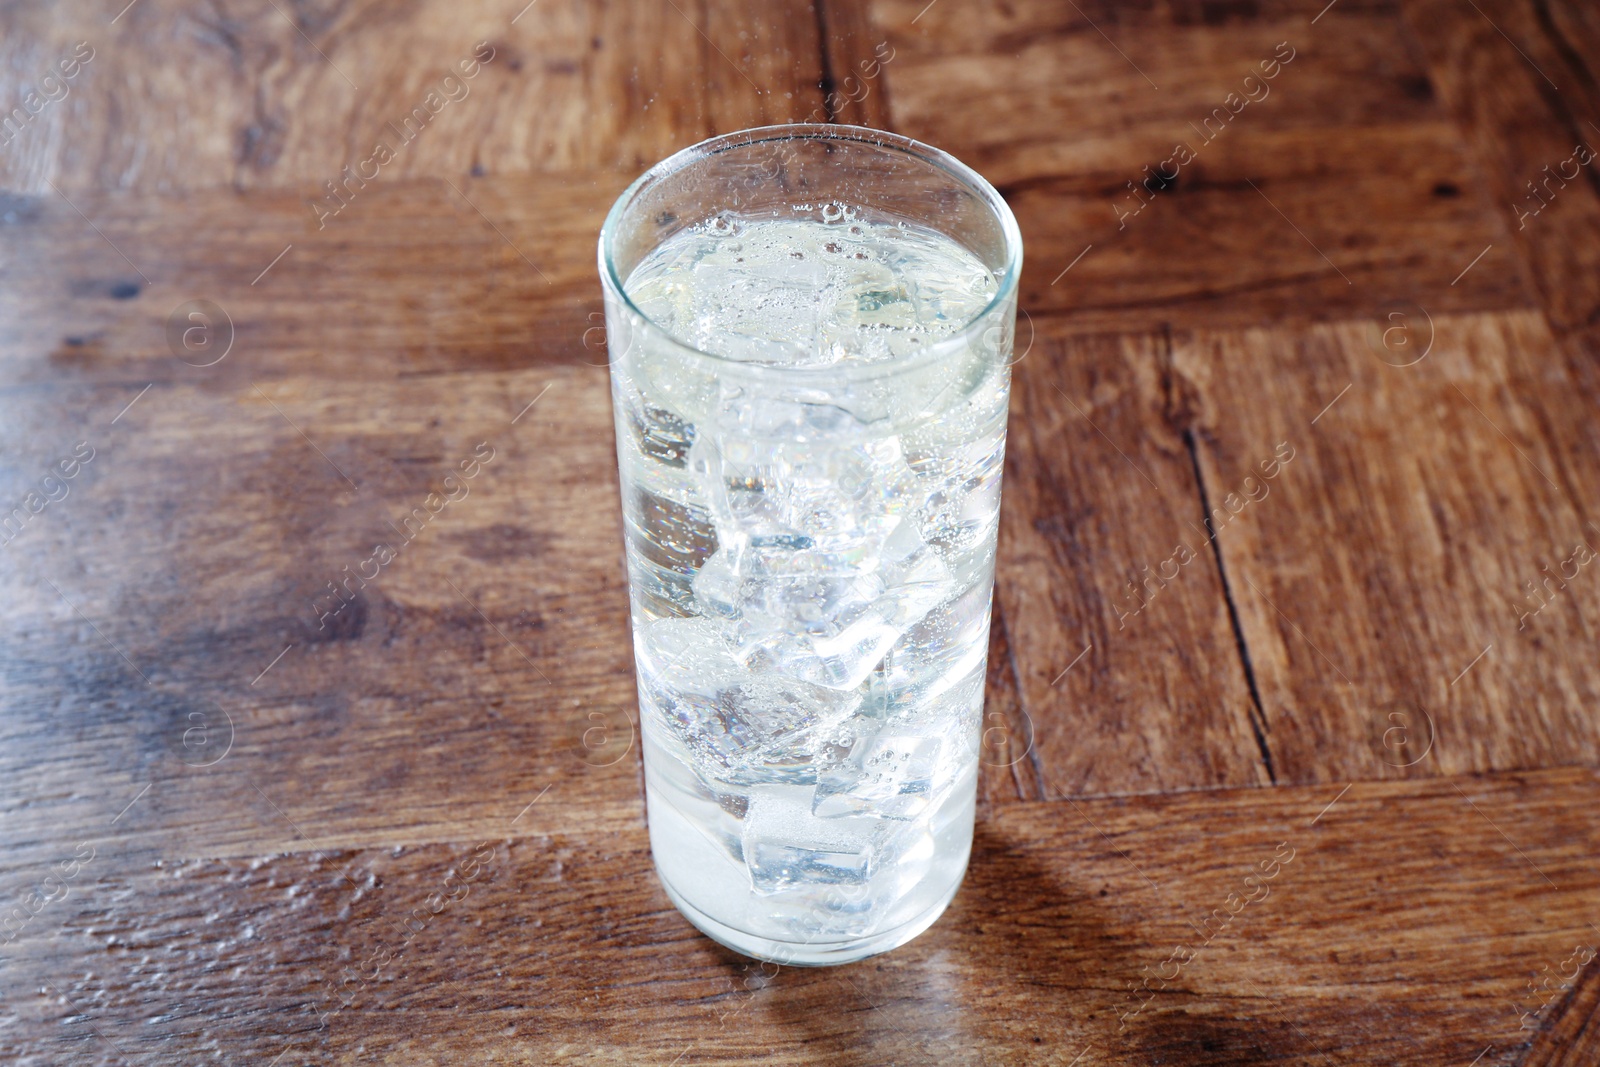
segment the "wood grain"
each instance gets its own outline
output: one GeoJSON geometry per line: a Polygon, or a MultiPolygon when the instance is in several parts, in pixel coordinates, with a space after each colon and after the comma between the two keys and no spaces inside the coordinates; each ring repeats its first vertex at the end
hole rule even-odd
{"type": "Polygon", "coordinates": [[[1167,425],[1171,410],[1187,402],[1170,391],[1165,336],[1060,337],[1046,324],[1015,368],[1003,509],[998,593],[1024,711],[1032,723],[1043,796],[1269,783],[1270,771],[1253,735],[1253,706],[1213,555],[1205,541],[1192,461],[1182,437],[1167,425]]]}
{"type": "Polygon", "coordinates": [[[593,244],[605,211],[630,178],[608,170],[550,184],[533,177],[375,182],[320,226],[304,195],[279,192],[206,192],[183,198],[89,195],[12,198],[2,226],[9,252],[0,267],[0,359],[7,363],[6,384],[35,385],[98,381],[196,381],[205,356],[175,350],[166,323],[190,300],[209,300],[221,308],[234,332],[234,350],[205,377],[239,389],[250,377],[297,373],[359,381],[474,370],[508,371],[536,365],[596,366],[605,362],[593,244]]]}
{"type": "Polygon", "coordinates": [[[1555,341],[1536,314],[1433,317],[1411,311],[1411,347],[1384,347],[1376,325],[1351,323],[1298,331],[1267,329],[1174,337],[1175,366],[1202,400],[1193,413],[1198,458],[1266,717],[1270,746],[1287,781],[1326,781],[1594,762],[1600,747],[1591,707],[1600,694],[1593,655],[1600,588],[1574,556],[1575,545],[1600,545],[1595,517],[1593,397],[1567,371],[1555,341]],[[1252,468],[1282,443],[1297,457],[1271,482],[1252,468]]]}
{"type": "MultiPolygon", "coordinates": [[[[1568,163],[1578,145],[1600,149],[1600,85],[1596,82],[1600,35],[1592,11],[1583,5],[1512,2],[1484,3],[1477,12],[1423,0],[1407,1],[1405,12],[1425,50],[1431,74],[1474,149],[1519,256],[1540,295],[1542,307],[1560,336],[1593,326],[1600,311],[1600,263],[1595,250],[1600,239],[1600,183],[1594,175],[1594,164],[1568,163]]],[[[1513,269],[1501,261],[1497,270],[1513,269]]]]}
{"type": "Polygon", "coordinates": [[[819,30],[824,49],[825,71],[822,111],[805,116],[807,121],[830,121],[879,128],[889,126],[889,107],[887,97],[888,71],[898,57],[896,50],[872,25],[866,8],[862,4],[833,0],[815,0],[819,30]]]}
{"type": "Polygon", "coordinates": [[[6,399],[5,449],[16,461],[5,498],[21,497],[22,482],[82,438],[97,450],[67,495],[36,516],[0,554],[9,596],[3,642],[7,681],[7,833],[18,848],[82,813],[117,807],[147,782],[182,781],[127,820],[156,846],[226,855],[245,849],[410,839],[490,813],[508,818],[545,786],[568,798],[566,816],[595,827],[639,820],[632,678],[607,389],[602,369],[440,376],[394,383],[331,380],[156,386],[111,424],[139,390],[98,387],[6,399]],[[223,732],[233,722],[232,775],[188,767],[179,743],[196,712],[223,732]],[[203,813],[213,806],[250,808],[256,820],[215,823],[203,813]],[[594,791],[610,778],[626,783],[621,811],[594,791]],[[44,760],[38,742],[73,726],[44,760]],[[480,777],[486,787],[470,800],[461,784],[480,777]],[[52,784],[84,776],[82,784],[61,796],[52,784]],[[558,447],[568,462],[552,469],[545,458],[558,447]],[[395,554],[386,565],[374,550],[381,543],[395,554]]]}
{"type": "Polygon", "coordinates": [[[719,0],[654,4],[585,4],[575,0],[465,4],[436,1],[399,7],[376,2],[305,5],[258,0],[206,7],[169,0],[141,0],[113,23],[101,4],[20,3],[0,12],[0,101],[9,112],[82,40],[94,51],[62,98],[39,111],[12,143],[0,145],[0,190],[48,194],[51,182],[66,190],[178,191],[221,186],[248,188],[295,186],[315,196],[385,141],[396,157],[381,168],[385,179],[615,167],[637,172],[679,148],[715,133],[803,118],[822,102],[817,26],[808,4],[794,2],[755,8],[719,0]],[[465,81],[457,64],[472,59],[480,41],[493,57],[465,81]],[[405,137],[404,120],[419,105],[434,113],[412,138],[405,137]]]}
{"type": "Polygon", "coordinates": [[[94,456],[0,548],[0,1060],[18,1063],[744,1063],[1577,1065],[1594,1061],[1598,960],[1565,979],[1579,949],[1600,946],[1596,597],[1589,567],[1560,579],[1578,538],[1600,548],[1596,264],[1600,187],[1589,165],[1529,218],[1514,205],[1600,118],[1600,21],[1568,2],[979,0],[438,3],[141,0],[127,9],[29,1],[0,6],[0,215],[0,521],[81,443],[94,456]],[[846,969],[764,970],[695,934],[653,879],[646,833],[594,238],[606,208],[642,168],[703,136],[766,122],[830,119],[893,128],[951,151],[1002,187],[1027,243],[972,870],[948,915],[911,945],[846,969]],[[344,179],[481,41],[494,56],[368,179],[344,179]],[[1286,43],[1295,56],[1213,137],[1198,126],[1286,43]],[[56,101],[26,103],[80,39],[94,49],[56,101]],[[1130,191],[1182,141],[1203,142],[1173,181],[1130,191]],[[478,447],[494,449],[455,502],[429,506],[478,447]],[[337,600],[327,590],[393,540],[396,556],[337,600]],[[180,343],[197,307],[221,361],[180,343]],[[1531,581],[1544,590],[1535,614],[1510,607],[1531,581]]]}
{"type": "Polygon", "coordinates": [[[224,1058],[281,1063],[434,1062],[742,1063],[769,1062],[1135,1063],[1464,1063],[1493,1042],[1486,1064],[1513,1064],[1531,1032],[1517,1030],[1516,999],[1530,974],[1587,938],[1599,904],[1589,865],[1600,839],[1592,771],[1402,783],[1245,790],[1005,806],[982,826],[970,878],[948,915],[927,934],[895,954],[849,967],[809,971],[756,967],[694,934],[658,889],[638,825],[596,839],[491,820],[433,845],[309,850],[148,862],[105,833],[68,897],[43,910],[9,949],[6,966],[16,978],[0,1042],[14,1062],[106,1063],[224,1058]],[[1177,974],[1163,965],[1181,946],[1194,952],[1177,974]],[[1205,844],[1170,827],[1205,825],[1205,844]],[[1244,885],[1265,860],[1272,878],[1244,885]]]}
{"type": "Polygon", "coordinates": [[[1245,132],[1317,131],[1330,140],[1366,129],[1427,123],[1440,117],[1420,58],[1407,41],[1394,4],[1340,4],[1314,27],[1301,4],[1257,3],[1247,5],[988,3],[927,5],[897,0],[870,8],[900,56],[888,71],[897,126],[956,151],[1001,185],[1093,175],[1117,176],[1103,191],[1125,191],[1124,179],[1142,180],[1142,165],[1167,158],[1177,140],[1189,140],[1200,159],[1245,132]],[[1232,93],[1244,95],[1249,75],[1260,83],[1249,88],[1258,98],[1209,128],[1202,121],[1232,93]],[[988,106],[971,106],[981,94],[988,106]]]}
{"type": "MultiPolygon", "coordinates": [[[[1550,1010],[1522,1063],[1526,1067],[1574,1067],[1593,1062],[1600,1053],[1600,970],[1591,958],[1556,1009],[1550,1010]]],[[[1584,958],[1576,951],[1563,960],[1542,966],[1531,985],[1543,986],[1548,978],[1558,992],[1568,973],[1562,965],[1584,958]]],[[[1529,994],[1525,1011],[1531,1011],[1546,995],[1541,988],[1538,998],[1529,994]]],[[[1579,938],[1589,942],[1580,948],[1586,950],[1594,947],[1594,942],[1579,938]]],[[[1528,1018],[1524,1023],[1537,1024],[1538,1018],[1528,1018]]]]}
{"type": "Polygon", "coordinates": [[[939,4],[918,17],[920,5],[896,3],[873,7],[899,56],[886,73],[898,128],[945,148],[978,167],[1006,192],[1030,241],[1022,303],[1036,314],[1055,314],[1090,331],[1148,329],[1154,323],[1245,326],[1267,320],[1363,317],[1399,292],[1442,311],[1524,307],[1534,302],[1520,275],[1497,261],[1450,284],[1486,245],[1508,241],[1487,187],[1434,96],[1427,70],[1392,4],[1339,5],[1313,26],[1304,12],[1285,5],[1159,5],[939,4]]]}

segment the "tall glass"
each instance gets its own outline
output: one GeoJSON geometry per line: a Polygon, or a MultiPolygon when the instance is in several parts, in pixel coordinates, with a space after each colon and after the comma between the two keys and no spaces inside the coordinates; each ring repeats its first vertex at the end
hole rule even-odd
{"type": "Polygon", "coordinates": [[[644,174],[614,204],[600,237],[652,853],[665,890],[684,915],[708,936],[744,954],[788,964],[840,964],[896,947],[929,927],[957,892],[970,852],[1021,241],[1012,213],[988,182],[947,154],[896,134],[838,125],[790,125],[732,133],[681,151],[644,174]]]}

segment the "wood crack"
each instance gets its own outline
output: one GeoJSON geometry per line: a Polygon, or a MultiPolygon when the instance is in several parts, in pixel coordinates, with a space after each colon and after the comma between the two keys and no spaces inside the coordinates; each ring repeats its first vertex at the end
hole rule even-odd
{"type": "Polygon", "coordinates": [[[1274,762],[1267,738],[1267,723],[1252,661],[1221,551],[1217,533],[1212,523],[1209,498],[1198,456],[1198,450],[1194,432],[1190,426],[1182,430],[1182,438],[1189,455],[1204,517],[1209,542],[1211,546],[1224,596],[1231,626],[1252,702],[1250,722],[1265,769],[1272,784],[1277,784],[1274,762]]]}

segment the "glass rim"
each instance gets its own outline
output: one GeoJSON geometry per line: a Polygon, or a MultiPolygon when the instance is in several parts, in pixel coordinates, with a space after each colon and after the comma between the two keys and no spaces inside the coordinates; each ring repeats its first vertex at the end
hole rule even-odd
{"type": "MultiPolygon", "coordinates": [[[[643,323],[644,327],[682,352],[744,374],[827,379],[888,377],[923,367],[952,352],[968,348],[973,334],[993,327],[983,325],[994,312],[1014,296],[1018,288],[1023,249],[1020,231],[1012,210],[995,187],[980,174],[945,151],[900,134],[868,127],[826,123],[797,123],[755,127],[714,136],[677,151],[646,170],[621,193],[608,212],[600,231],[597,249],[602,285],[643,323]],[[737,148],[769,142],[796,140],[860,142],[893,148],[945,172],[972,193],[998,221],[1005,245],[1005,263],[997,270],[999,284],[991,300],[953,333],[934,341],[910,358],[872,363],[816,365],[766,364],[737,359],[700,349],[679,339],[636,306],[626,291],[611,251],[625,211],[643,192],[660,181],[714,155],[737,148]]],[[[608,347],[608,364],[613,359],[608,347]]]]}

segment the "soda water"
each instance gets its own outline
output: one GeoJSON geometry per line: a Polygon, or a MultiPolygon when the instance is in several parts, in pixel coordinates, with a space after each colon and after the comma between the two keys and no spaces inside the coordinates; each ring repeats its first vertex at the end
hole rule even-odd
{"type": "Polygon", "coordinates": [[[652,853],[673,901],[707,933],[737,950],[786,963],[844,962],[905,942],[937,918],[961,881],[970,849],[1007,402],[1009,341],[971,328],[995,299],[1000,279],[964,247],[930,229],[836,203],[792,206],[789,217],[717,216],[669,237],[640,261],[623,286],[634,307],[668,336],[638,327],[614,351],[613,375],[652,853]]]}

